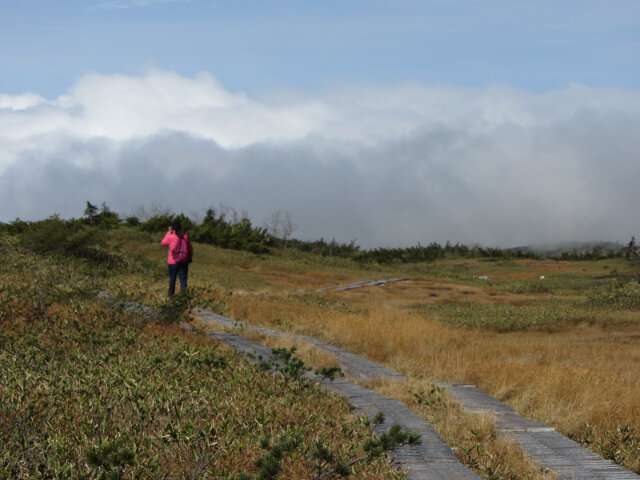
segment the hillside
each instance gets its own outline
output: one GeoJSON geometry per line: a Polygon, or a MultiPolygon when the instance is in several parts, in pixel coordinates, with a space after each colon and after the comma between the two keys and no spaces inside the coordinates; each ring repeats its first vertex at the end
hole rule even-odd
{"type": "MultiPolygon", "coordinates": [[[[153,478],[196,479],[310,478],[340,462],[363,456],[363,443],[372,437],[366,422],[352,416],[346,401],[323,392],[309,382],[274,374],[245,361],[231,350],[197,336],[186,336],[175,322],[188,317],[188,296],[169,303],[163,298],[165,279],[159,262],[125,254],[125,250],[155,246],[148,235],[125,229],[110,235],[122,249],[115,250],[94,238],[92,242],[67,239],[67,252],[37,253],[44,245],[33,242],[36,231],[15,237],[0,235],[0,250],[5,258],[0,271],[0,478],[113,479],[153,478]],[[104,290],[119,298],[142,300],[161,316],[155,319],[118,309],[99,299],[96,292],[104,290]],[[333,457],[319,455],[318,448],[325,448],[333,457]]],[[[377,456],[353,466],[353,478],[396,478],[385,461],[377,456]]]]}

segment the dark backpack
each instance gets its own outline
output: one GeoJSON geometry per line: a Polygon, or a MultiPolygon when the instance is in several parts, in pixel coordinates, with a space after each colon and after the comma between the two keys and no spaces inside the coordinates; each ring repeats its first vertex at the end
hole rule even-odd
{"type": "Polygon", "coordinates": [[[173,258],[176,263],[184,263],[191,262],[191,252],[190,243],[189,239],[184,237],[184,236],[180,236],[178,241],[171,253],[173,258]]]}

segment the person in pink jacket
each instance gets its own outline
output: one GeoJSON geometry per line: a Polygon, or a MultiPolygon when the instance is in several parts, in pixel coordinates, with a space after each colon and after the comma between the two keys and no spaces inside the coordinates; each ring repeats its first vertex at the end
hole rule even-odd
{"type": "Polygon", "coordinates": [[[168,256],[167,260],[169,273],[169,283],[168,296],[172,297],[175,292],[176,277],[180,279],[180,292],[185,291],[187,287],[188,268],[193,256],[193,249],[187,234],[181,231],[181,222],[175,219],[172,223],[164,237],[161,241],[161,245],[168,247],[168,256]],[[185,259],[185,255],[179,249],[187,247],[187,255],[189,257],[185,259]]]}

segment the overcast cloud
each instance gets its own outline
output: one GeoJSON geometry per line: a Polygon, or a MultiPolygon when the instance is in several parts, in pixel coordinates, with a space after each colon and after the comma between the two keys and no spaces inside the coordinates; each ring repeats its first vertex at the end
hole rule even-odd
{"type": "Polygon", "coordinates": [[[293,236],[305,239],[355,240],[364,247],[413,245],[447,241],[505,246],[568,240],[627,240],[638,233],[637,210],[640,198],[636,184],[640,174],[640,93],[634,90],[577,86],[538,94],[500,85],[480,89],[419,84],[379,85],[347,85],[321,91],[282,91],[254,98],[242,93],[229,91],[208,73],[188,77],[155,68],[140,76],[90,74],[82,77],[61,97],[48,100],[30,92],[18,95],[0,94],[0,221],[43,218],[57,212],[66,217],[81,216],[86,201],[105,203],[120,214],[132,214],[138,206],[157,204],[190,214],[223,204],[248,212],[253,223],[260,224],[276,210],[289,210],[298,228],[293,236]]]}

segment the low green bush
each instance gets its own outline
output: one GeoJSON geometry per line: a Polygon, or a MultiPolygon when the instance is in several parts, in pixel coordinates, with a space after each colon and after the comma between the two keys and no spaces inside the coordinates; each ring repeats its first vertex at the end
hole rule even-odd
{"type": "Polygon", "coordinates": [[[108,250],[104,237],[104,233],[101,228],[88,225],[81,220],[63,220],[56,216],[52,216],[47,219],[35,222],[20,222],[12,232],[17,232],[18,241],[22,247],[39,254],[54,255],[64,257],[75,257],[106,266],[112,269],[130,267],[132,263],[119,253],[108,250]]]}
{"type": "Polygon", "coordinates": [[[538,280],[524,280],[507,282],[494,284],[495,288],[499,291],[517,294],[540,293],[549,293],[550,289],[545,280],[540,279],[538,280]]]}
{"type": "Polygon", "coordinates": [[[160,215],[156,215],[152,217],[145,222],[140,223],[140,228],[144,231],[153,233],[166,232],[174,220],[174,216],[167,214],[160,215]]]}
{"type": "MultiPolygon", "coordinates": [[[[318,439],[323,439],[336,458],[357,459],[366,454],[363,444],[371,435],[366,422],[352,416],[346,401],[331,397],[310,381],[298,378],[296,363],[285,376],[268,374],[220,345],[179,335],[176,326],[146,320],[143,314],[117,308],[97,299],[97,290],[117,291],[126,284],[143,288],[150,272],[140,271],[124,274],[95,263],[69,262],[67,257],[21,247],[14,236],[0,236],[0,249],[7,254],[0,268],[0,478],[113,479],[157,478],[194,479],[217,478],[229,480],[265,478],[278,472],[278,478],[311,478],[317,469],[314,453],[318,439]]],[[[369,458],[350,469],[354,478],[397,478],[383,457],[369,458]]],[[[188,307],[188,295],[174,301],[178,316],[188,307]]],[[[45,230],[56,221],[39,227],[45,230]]]]}
{"type": "Polygon", "coordinates": [[[588,295],[588,299],[593,306],[620,309],[631,309],[635,310],[640,309],[640,284],[634,280],[628,280],[626,281],[613,281],[600,288],[592,290],[588,295]]]}
{"type": "Polygon", "coordinates": [[[617,464],[621,465],[636,473],[640,473],[640,432],[636,429],[630,421],[624,425],[617,425],[615,429],[607,433],[600,431],[602,429],[586,423],[579,433],[568,436],[586,446],[599,452],[606,458],[617,464]]]}
{"type": "Polygon", "coordinates": [[[583,322],[591,323],[596,321],[590,310],[575,304],[552,301],[536,301],[530,305],[522,306],[495,304],[485,304],[466,300],[448,304],[418,303],[409,307],[430,318],[436,318],[444,323],[456,326],[473,328],[488,329],[500,332],[535,330],[544,330],[553,331],[583,322]]]}

